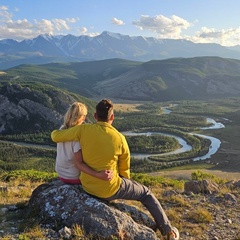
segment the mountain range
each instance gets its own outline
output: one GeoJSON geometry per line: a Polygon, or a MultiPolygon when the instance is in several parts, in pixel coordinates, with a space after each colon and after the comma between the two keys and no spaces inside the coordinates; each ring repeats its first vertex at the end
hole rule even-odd
{"type": "Polygon", "coordinates": [[[3,70],[22,64],[42,64],[56,62],[77,62],[99,60],[118,58],[135,61],[140,61],[144,62],[152,60],[158,60],[182,57],[186,58],[204,56],[216,56],[226,58],[240,59],[240,46],[230,47],[225,47],[218,44],[206,44],[194,43],[190,41],[184,40],[162,39],[150,37],[134,36],[124,35],[117,33],[112,33],[106,31],[99,35],[94,37],[84,35],[78,36],[70,35],[63,35],[55,36],[47,34],[39,36],[33,39],[27,39],[22,41],[18,41],[11,39],[5,39],[0,41],[0,69],[3,70]]]}

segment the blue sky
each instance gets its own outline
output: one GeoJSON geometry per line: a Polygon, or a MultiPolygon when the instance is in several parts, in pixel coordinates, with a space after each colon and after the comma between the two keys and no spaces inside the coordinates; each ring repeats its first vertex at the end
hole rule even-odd
{"type": "Polygon", "coordinates": [[[198,43],[217,43],[226,46],[240,45],[240,0],[123,0],[119,1],[111,0],[0,0],[0,39],[11,38],[18,40],[31,39],[41,34],[46,34],[60,35],[72,34],[77,36],[84,35],[95,36],[100,34],[104,31],[108,31],[133,36],[155,37],[166,39],[186,39],[198,43]]]}

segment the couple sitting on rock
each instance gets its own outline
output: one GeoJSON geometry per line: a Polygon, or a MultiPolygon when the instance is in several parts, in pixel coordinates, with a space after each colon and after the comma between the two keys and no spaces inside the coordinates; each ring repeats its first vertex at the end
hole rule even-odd
{"type": "Polygon", "coordinates": [[[133,200],[140,201],[146,207],[153,217],[161,234],[171,240],[175,240],[179,239],[179,233],[177,228],[171,226],[171,224],[158,200],[147,187],[137,182],[130,179],[130,151],[125,137],[117,130],[112,125],[114,117],[113,105],[111,101],[104,99],[97,104],[94,116],[97,122],[93,124],[82,124],[85,120],[87,113],[87,109],[85,104],[74,102],[65,115],[64,119],[64,123],[60,130],[54,130],[51,135],[53,141],[58,143],[57,144],[56,171],[63,182],[69,184],[82,184],[83,189],[89,194],[103,200],[108,201],[119,199],[133,200]]]}

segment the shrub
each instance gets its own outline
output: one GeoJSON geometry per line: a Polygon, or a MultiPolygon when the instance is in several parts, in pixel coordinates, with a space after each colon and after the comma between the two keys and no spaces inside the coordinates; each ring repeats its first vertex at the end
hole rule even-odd
{"type": "Polygon", "coordinates": [[[5,172],[0,174],[0,179],[3,181],[8,181],[13,180],[19,178],[23,180],[30,180],[34,182],[35,181],[48,181],[53,179],[57,177],[57,174],[55,173],[42,172],[33,170],[15,170],[17,171],[13,171],[5,172]]]}
{"type": "Polygon", "coordinates": [[[228,181],[228,180],[221,178],[217,177],[216,175],[207,173],[203,173],[203,172],[198,170],[198,171],[193,172],[191,175],[192,180],[198,180],[209,179],[213,181],[218,184],[222,184],[228,181]]]}

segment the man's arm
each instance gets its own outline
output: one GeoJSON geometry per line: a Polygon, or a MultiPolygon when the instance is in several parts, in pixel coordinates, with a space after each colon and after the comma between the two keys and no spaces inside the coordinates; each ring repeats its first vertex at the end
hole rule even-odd
{"type": "Polygon", "coordinates": [[[103,170],[99,172],[96,171],[91,168],[86,164],[83,161],[82,153],[80,149],[78,152],[74,153],[74,161],[75,167],[82,171],[83,172],[94,177],[101,179],[105,181],[110,181],[113,177],[113,171],[111,170],[103,170]]]}
{"type": "Polygon", "coordinates": [[[80,137],[81,125],[77,125],[77,126],[72,127],[68,129],[60,130],[55,130],[51,133],[51,137],[53,142],[58,142],[75,141],[79,141],[80,137]]]}
{"type": "Polygon", "coordinates": [[[129,179],[130,177],[130,151],[126,140],[124,136],[123,135],[122,141],[123,139],[122,153],[119,157],[118,166],[119,175],[121,176],[129,179]]]}

